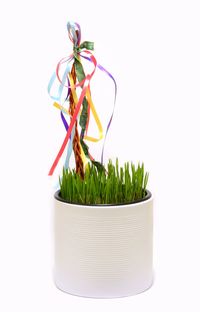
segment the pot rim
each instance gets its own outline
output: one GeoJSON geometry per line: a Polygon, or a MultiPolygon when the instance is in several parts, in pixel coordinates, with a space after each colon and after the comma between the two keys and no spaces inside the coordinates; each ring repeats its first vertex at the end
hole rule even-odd
{"type": "Polygon", "coordinates": [[[70,202],[61,198],[60,193],[60,189],[56,191],[54,195],[55,200],[71,205],[76,206],[81,206],[89,208],[90,207],[98,208],[99,207],[109,207],[109,208],[113,207],[117,207],[128,206],[143,203],[141,202],[146,202],[148,200],[152,199],[152,195],[150,191],[148,190],[146,190],[146,196],[144,198],[136,200],[132,202],[125,203],[107,204],[86,204],[70,202]]]}

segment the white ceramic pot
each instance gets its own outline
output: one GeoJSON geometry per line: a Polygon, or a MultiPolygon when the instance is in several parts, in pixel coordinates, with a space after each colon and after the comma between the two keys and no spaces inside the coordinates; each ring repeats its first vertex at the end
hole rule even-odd
{"type": "Polygon", "coordinates": [[[54,278],[56,286],[60,289],[68,293],[81,296],[99,298],[110,298],[127,296],[136,294],[142,292],[147,289],[152,285],[153,278],[152,259],[153,202],[152,195],[148,191],[145,200],[132,204],[112,206],[113,205],[102,205],[92,206],[71,204],[63,201],[60,197],[57,191],[55,195],[54,216],[54,278]]]}

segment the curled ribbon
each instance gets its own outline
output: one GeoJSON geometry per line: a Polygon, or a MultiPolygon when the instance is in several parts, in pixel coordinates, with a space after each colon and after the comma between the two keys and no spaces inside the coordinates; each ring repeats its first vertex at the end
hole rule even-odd
{"type": "Polygon", "coordinates": [[[94,48],[93,42],[86,41],[81,44],[81,30],[79,24],[69,22],[67,26],[69,38],[73,44],[73,52],[69,57],[61,59],[57,65],[56,69],[51,78],[48,85],[48,92],[50,96],[54,101],[54,106],[60,110],[61,118],[66,131],[66,135],[58,153],[53,163],[48,175],[52,175],[68,143],[68,149],[65,164],[66,169],[69,165],[69,161],[72,151],[72,145],[75,129],[75,125],[78,115],[80,116],[79,121],[81,128],[80,140],[81,146],[81,155],[84,163],[86,163],[86,156],[95,165],[99,168],[103,167],[103,156],[106,137],[113,117],[115,107],[117,91],[117,85],[113,76],[102,66],[98,64],[94,56],[91,52],[94,48]],[[89,149],[84,140],[95,142],[100,141],[103,137],[103,129],[91,97],[90,82],[95,72],[96,68],[98,68],[109,76],[114,83],[115,89],[114,103],[113,110],[106,129],[102,150],[101,163],[96,162],[89,152],[89,149]],[[88,127],[89,127],[90,113],[92,113],[99,132],[98,139],[87,135],[88,127]],[[64,105],[68,100],[70,92],[71,92],[75,105],[75,109],[71,117],[69,110],[64,105]],[[88,61],[93,65],[93,69],[91,73],[85,74],[81,61],[82,58],[88,61]],[[76,75],[79,82],[74,83],[71,73],[71,64],[73,60],[74,62],[76,75]],[[58,91],[56,96],[51,94],[51,90],[56,80],[59,84],[58,91]],[[64,88],[67,88],[67,94],[63,104],[62,101],[62,96],[64,88]],[[66,67],[63,75],[61,77],[61,67],[66,63],[66,67]],[[69,126],[64,115],[70,115],[71,118],[69,126]],[[79,98],[77,95],[76,88],[81,87],[81,92],[79,98]]]}

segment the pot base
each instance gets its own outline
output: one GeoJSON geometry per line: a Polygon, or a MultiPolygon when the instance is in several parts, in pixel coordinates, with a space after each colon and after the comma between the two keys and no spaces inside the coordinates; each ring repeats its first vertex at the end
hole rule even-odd
{"type": "Polygon", "coordinates": [[[57,289],[67,294],[80,297],[98,299],[110,299],[127,297],[136,295],[144,292],[150,289],[152,286],[154,282],[154,278],[152,278],[148,285],[143,285],[143,287],[141,287],[141,289],[138,288],[134,290],[126,289],[120,290],[118,289],[114,294],[112,290],[110,293],[107,289],[107,293],[105,290],[105,286],[97,292],[93,291],[91,293],[91,289],[88,293],[86,290],[86,287],[84,290],[80,291],[76,291],[72,289],[66,288],[65,288],[63,284],[60,284],[60,281],[56,281],[54,278],[55,287],[56,285],[57,289]]]}

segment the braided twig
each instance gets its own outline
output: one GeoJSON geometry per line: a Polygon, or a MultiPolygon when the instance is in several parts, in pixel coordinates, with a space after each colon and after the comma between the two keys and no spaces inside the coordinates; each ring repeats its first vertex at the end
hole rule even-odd
{"type": "MultiPolygon", "coordinates": [[[[77,120],[75,123],[75,133],[73,141],[73,149],[75,158],[76,168],[76,173],[78,173],[83,180],[84,178],[84,169],[81,153],[80,139],[78,131],[77,120]]],[[[71,117],[73,116],[75,108],[76,105],[75,105],[72,93],[71,91],[69,99],[70,105],[69,110],[71,117]]],[[[71,74],[75,85],[76,81],[76,78],[75,65],[73,64],[71,72],[71,74]]]]}

